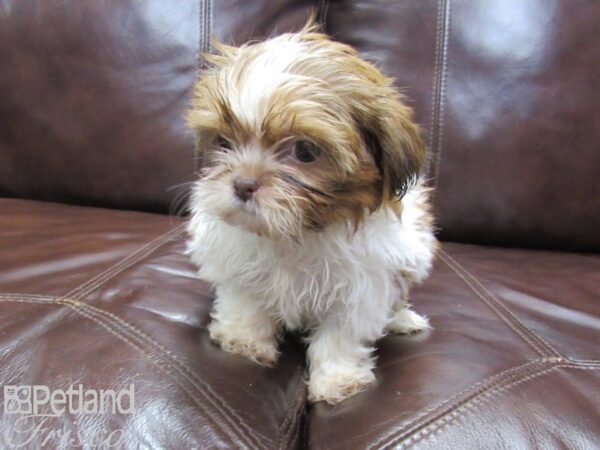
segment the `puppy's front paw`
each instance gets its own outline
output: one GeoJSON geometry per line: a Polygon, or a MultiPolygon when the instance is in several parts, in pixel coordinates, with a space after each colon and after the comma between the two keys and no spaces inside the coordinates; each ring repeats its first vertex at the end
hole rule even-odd
{"type": "Polygon", "coordinates": [[[351,396],[365,389],[375,382],[375,377],[370,368],[357,367],[351,368],[331,368],[326,371],[316,370],[311,373],[310,379],[308,385],[308,395],[309,401],[314,402],[324,401],[329,404],[334,405],[351,396]]]}
{"type": "Polygon", "coordinates": [[[213,321],[208,327],[211,339],[217,343],[225,351],[243,356],[265,366],[272,367],[276,363],[279,354],[275,338],[269,339],[258,339],[252,335],[251,331],[238,328],[235,329],[224,326],[219,322],[213,321]]]}
{"type": "Polygon", "coordinates": [[[411,334],[431,328],[429,321],[426,317],[420,315],[411,310],[407,307],[403,307],[396,312],[392,321],[388,326],[388,331],[397,334],[411,334]]]}

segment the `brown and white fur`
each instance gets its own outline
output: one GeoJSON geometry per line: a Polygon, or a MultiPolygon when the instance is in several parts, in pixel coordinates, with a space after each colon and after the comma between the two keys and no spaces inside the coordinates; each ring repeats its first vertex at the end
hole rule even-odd
{"type": "Polygon", "coordinates": [[[224,349],[272,366],[278,358],[278,341],[284,328],[308,332],[309,399],[337,403],[374,382],[372,347],[387,332],[410,333],[429,328],[428,320],[408,308],[408,286],[427,277],[436,247],[427,195],[418,175],[426,155],[411,113],[388,79],[372,65],[360,59],[353,48],[330,40],[309,24],[301,32],[233,48],[216,42],[217,54],[207,56],[211,65],[195,85],[193,103],[187,117],[189,126],[197,132],[197,142],[204,169],[192,192],[188,251],[203,278],[215,284],[217,296],[209,329],[211,338],[224,349]]]}

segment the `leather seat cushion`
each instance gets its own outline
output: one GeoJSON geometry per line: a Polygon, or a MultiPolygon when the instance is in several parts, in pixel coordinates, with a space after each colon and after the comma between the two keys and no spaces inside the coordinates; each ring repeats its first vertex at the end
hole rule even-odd
{"type": "MultiPolygon", "coordinates": [[[[430,317],[435,330],[411,336],[388,336],[379,343],[376,386],[334,407],[306,404],[303,346],[290,337],[282,347],[282,358],[273,370],[223,352],[209,341],[206,331],[213,296],[210,286],[195,277],[195,270],[183,253],[185,241],[181,220],[159,215],[4,199],[0,201],[0,380],[3,385],[43,385],[62,390],[75,383],[98,389],[117,389],[135,384],[135,414],[119,416],[69,415],[48,419],[47,428],[61,427],[89,434],[99,430],[122,430],[128,440],[152,447],[181,448],[197,447],[296,448],[306,443],[309,448],[438,448],[452,444],[453,448],[489,448],[501,439],[516,448],[592,448],[600,435],[593,422],[598,417],[600,401],[599,303],[600,256],[504,249],[445,243],[431,277],[411,295],[416,310],[430,317]]],[[[4,415],[0,421],[3,447],[14,434],[15,415],[4,415]]]]}
{"type": "Polygon", "coordinates": [[[415,310],[428,316],[434,329],[429,333],[410,336],[388,336],[379,343],[376,386],[333,408],[316,404],[309,416],[309,448],[345,449],[440,448],[467,449],[498,448],[500,442],[507,448],[595,448],[600,440],[600,430],[594,423],[600,415],[600,302],[600,256],[554,252],[491,248],[445,242],[429,279],[411,294],[415,310]]]}
{"type": "MultiPolygon", "coordinates": [[[[305,397],[303,357],[297,346],[285,345],[278,365],[273,370],[225,353],[209,341],[206,330],[212,299],[211,288],[195,277],[195,270],[184,254],[185,235],[181,220],[160,215],[70,206],[22,200],[1,199],[0,204],[0,233],[2,244],[0,255],[0,381],[3,385],[44,385],[52,389],[66,389],[72,384],[81,384],[86,388],[119,390],[135,384],[135,412],[131,415],[65,415],[48,420],[44,426],[50,430],[60,428],[91,435],[96,429],[106,433],[121,429],[127,441],[154,448],[292,448],[298,442],[305,397]]],[[[10,441],[19,442],[14,425],[20,415],[5,415],[0,423],[1,448],[10,441]]],[[[48,446],[57,446],[56,435],[48,446]]]]}

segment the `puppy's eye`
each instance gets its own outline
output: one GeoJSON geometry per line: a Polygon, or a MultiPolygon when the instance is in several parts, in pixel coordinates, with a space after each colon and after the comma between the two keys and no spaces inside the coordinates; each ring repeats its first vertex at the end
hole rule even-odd
{"type": "Polygon", "coordinates": [[[304,140],[300,140],[295,143],[293,149],[293,154],[295,158],[299,161],[303,163],[309,163],[315,161],[320,154],[321,153],[321,149],[311,142],[304,140]]]}
{"type": "Polygon", "coordinates": [[[222,149],[228,150],[232,150],[232,145],[230,141],[224,137],[222,136],[218,136],[216,142],[218,147],[222,149]]]}

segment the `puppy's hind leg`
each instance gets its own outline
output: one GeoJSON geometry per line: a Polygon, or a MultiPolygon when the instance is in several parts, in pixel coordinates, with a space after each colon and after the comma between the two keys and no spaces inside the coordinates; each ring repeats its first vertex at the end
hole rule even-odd
{"type": "Polygon", "coordinates": [[[411,310],[408,301],[408,296],[410,285],[410,281],[402,274],[397,280],[397,281],[400,286],[401,298],[395,306],[393,312],[393,316],[386,329],[388,333],[397,334],[411,334],[432,328],[427,317],[422,316],[411,310]]]}
{"type": "Polygon", "coordinates": [[[394,311],[394,315],[387,328],[388,332],[395,334],[411,334],[432,328],[427,317],[418,314],[410,309],[408,304],[405,304],[394,311]]]}

